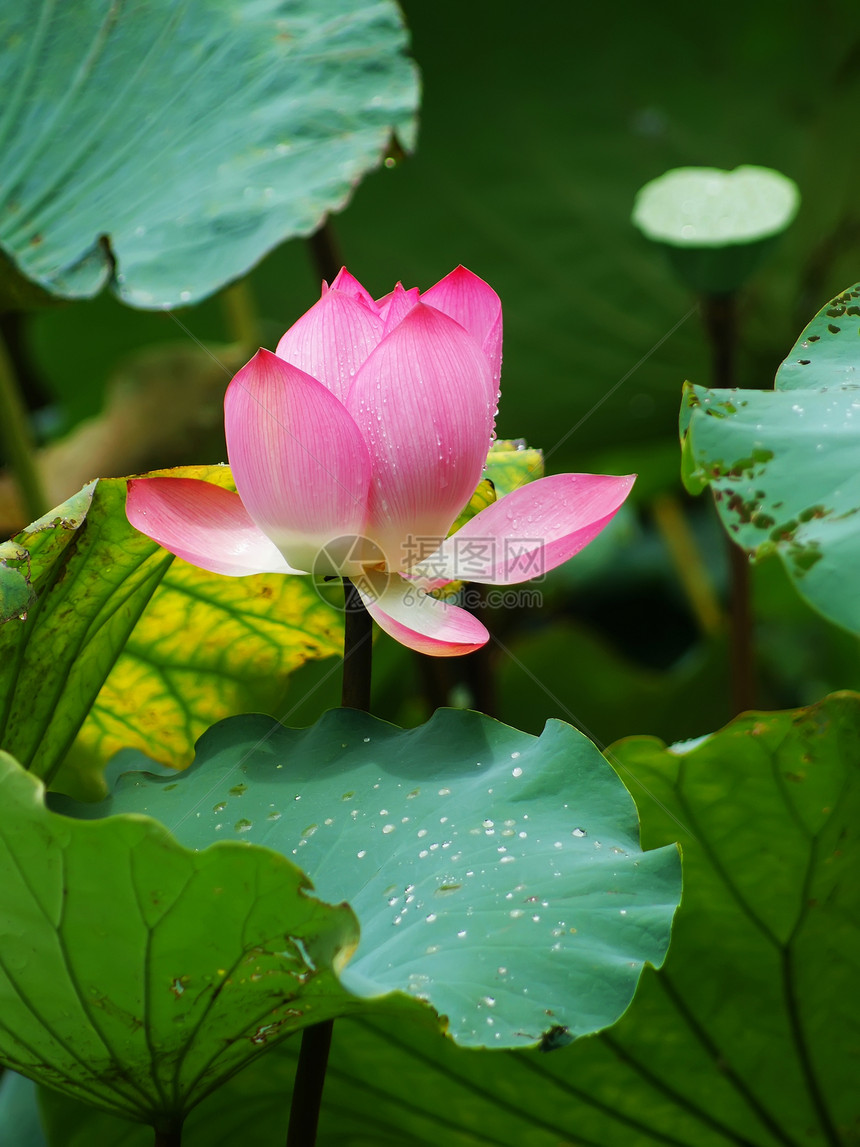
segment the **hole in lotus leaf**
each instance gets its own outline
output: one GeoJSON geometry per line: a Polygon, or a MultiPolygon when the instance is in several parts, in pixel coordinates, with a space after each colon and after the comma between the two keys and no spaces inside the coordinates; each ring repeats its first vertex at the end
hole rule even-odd
{"type": "Polygon", "coordinates": [[[560,1048],[570,1044],[573,1040],[568,1028],[560,1025],[555,1025],[542,1035],[539,1050],[543,1052],[549,1052],[560,1048]]]}

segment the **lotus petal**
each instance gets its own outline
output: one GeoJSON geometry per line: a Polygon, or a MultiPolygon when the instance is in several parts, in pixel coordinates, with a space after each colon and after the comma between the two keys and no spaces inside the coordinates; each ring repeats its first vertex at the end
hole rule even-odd
{"type": "Polygon", "coordinates": [[[395,574],[390,576],[383,571],[370,571],[355,579],[356,586],[368,611],[381,628],[400,643],[419,652],[435,656],[458,656],[474,651],[486,643],[490,635],[480,621],[464,609],[433,599],[418,587],[395,574]]]}
{"type": "Polygon", "coordinates": [[[238,495],[206,481],[168,476],[129,480],[126,513],[133,526],[172,553],[197,567],[228,576],[245,576],[263,572],[292,573],[304,572],[291,567],[276,546],[257,526],[248,514],[238,495]]]}
{"type": "Polygon", "coordinates": [[[335,538],[363,533],[371,468],[368,450],[361,433],[342,404],[320,382],[268,351],[262,350],[233,378],[225,397],[225,425],[228,453],[236,488],[251,518],[272,539],[293,567],[325,573],[349,573],[356,565],[342,570],[316,565],[319,553],[335,538]]]}
{"type": "Polygon", "coordinates": [[[443,543],[436,552],[412,567],[411,573],[427,588],[455,580],[462,580],[498,584],[514,584],[538,577],[570,558],[595,538],[617,512],[632,487],[635,476],[618,477],[586,474],[560,474],[546,477],[520,487],[483,510],[443,543]]]}
{"type": "Polygon", "coordinates": [[[473,492],[481,474],[491,434],[495,408],[495,390],[488,361],[476,342],[455,320],[419,302],[377,347],[358,373],[347,397],[347,407],[364,435],[372,458],[373,472],[369,503],[368,534],[383,548],[389,569],[403,570],[420,557],[433,551],[473,492]]]}

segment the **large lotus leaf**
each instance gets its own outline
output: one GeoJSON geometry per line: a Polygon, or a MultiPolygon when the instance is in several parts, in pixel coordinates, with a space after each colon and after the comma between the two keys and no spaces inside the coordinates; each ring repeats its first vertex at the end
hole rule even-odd
{"type": "Polygon", "coordinates": [[[454,533],[494,501],[521,486],[543,476],[543,458],[540,449],[528,448],[523,440],[496,440],[491,445],[481,480],[469,502],[452,525],[449,534],[454,533]]]}
{"type": "Polygon", "coordinates": [[[483,476],[492,481],[497,497],[505,496],[521,486],[540,478],[544,475],[543,455],[540,449],[528,447],[523,439],[494,441],[489,452],[483,476]]]}
{"type": "Polygon", "coordinates": [[[5,621],[13,617],[25,614],[35,601],[35,595],[25,573],[17,563],[23,560],[15,557],[10,558],[13,564],[9,564],[10,557],[0,557],[0,620],[5,621]]]}
{"type": "Polygon", "coordinates": [[[806,327],[775,375],[775,389],[788,391],[840,387],[860,387],[860,353],[856,340],[860,330],[860,284],[856,284],[839,294],[823,307],[806,327]]]}
{"type": "MultiPolygon", "coordinates": [[[[214,720],[252,705],[278,707],[288,673],[310,658],[330,656],[341,648],[341,618],[317,598],[307,579],[262,574],[249,579],[226,579],[181,563],[130,526],[124,512],[126,485],[124,480],[101,480],[0,547],[7,571],[23,577],[36,600],[22,617],[16,603],[0,631],[0,731],[3,746],[28,768],[57,787],[92,797],[103,796],[102,767],[120,746],[146,746],[153,756],[181,768],[191,759],[195,737],[214,720]]],[[[181,472],[230,485],[227,467],[195,467],[181,472]]]]}
{"type": "Polygon", "coordinates": [[[855,633],[860,632],[860,583],[854,574],[860,561],[860,476],[857,464],[860,434],[860,290],[860,283],[835,297],[809,325],[778,372],[774,391],[710,390],[695,386],[686,388],[682,420],[685,482],[693,492],[711,484],[721,519],[735,541],[757,559],[777,552],[802,595],[823,615],[855,633]]]}
{"type": "MultiPolygon", "coordinates": [[[[647,845],[682,838],[686,881],[668,958],[660,972],[645,971],[632,1006],[613,1029],[548,1055],[527,1050],[501,1056],[464,1050],[411,1026],[356,1017],[337,1022],[324,1099],[320,1143],[353,1147],[450,1144],[454,1147],[553,1147],[568,1142],[590,1147],[837,1147],[857,1143],[858,945],[857,825],[860,821],[860,697],[842,694],[804,711],[747,715],[695,746],[668,748],[651,739],[635,738],[614,746],[613,756],[636,797],[647,845]]],[[[228,1147],[252,1120],[262,1143],[282,1140],[286,1119],[284,1095],[293,1076],[296,1050],[289,1041],[253,1065],[193,1112],[186,1129],[188,1147],[228,1147]]],[[[146,1139],[126,1140],[118,1123],[102,1140],[86,1137],[95,1124],[78,1109],[77,1136],[64,1133],[76,1114],[62,1097],[42,1093],[53,1147],[88,1147],[91,1142],[147,1147],[146,1139]]]]}
{"type": "Polygon", "coordinates": [[[158,823],[138,815],[84,823],[46,811],[42,783],[5,753],[0,754],[0,861],[4,873],[0,900],[0,1062],[100,1107],[158,1126],[171,1127],[198,1100],[285,1033],[349,1009],[350,1003],[335,974],[356,946],[359,928],[349,907],[324,905],[309,894],[310,884],[293,863],[269,851],[229,841],[198,853],[180,847],[158,823]]]}
{"type": "Polygon", "coordinates": [[[0,88],[6,96],[0,118],[0,151],[4,155],[0,216],[0,245],[27,277],[56,296],[91,297],[111,279],[121,299],[144,308],[197,301],[240,275],[285,238],[313,231],[327,212],[341,207],[363,174],[380,163],[393,131],[408,148],[412,141],[418,90],[415,68],[404,55],[406,35],[399,12],[391,0],[266,0],[250,5],[228,0],[199,0],[114,7],[101,0],[81,0],[71,5],[35,2],[3,6],[0,16],[0,88]]]}
{"type": "MultiPolygon", "coordinates": [[[[343,647],[342,617],[314,592],[310,579],[273,574],[234,579],[212,575],[177,559],[168,569],[90,708],[73,748],[72,760],[90,760],[99,770],[121,748],[139,748],[163,763],[182,769],[192,760],[195,741],[204,729],[226,715],[256,709],[283,714],[292,706],[288,675],[309,660],[339,656],[343,647]]],[[[325,674],[339,676],[340,660],[330,662],[325,674]]]]}
{"type": "Polygon", "coordinates": [[[25,611],[11,610],[0,627],[0,735],[4,747],[38,775],[53,780],[101,684],[172,558],[142,536],[139,544],[123,545],[133,531],[123,519],[124,483],[116,482],[90,486],[0,547],[0,559],[24,577],[35,600],[25,611]]]}
{"type": "Polygon", "coordinates": [[[102,806],[58,804],[84,817],[131,811],[155,816],[187,847],[203,848],[214,840],[231,839],[267,845],[299,863],[324,900],[349,902],[362,925],[357,955],[341,975],[345,987],[362,998],[400,990],[428,1002],[447,1019],[449,1034],[464,1045],[506,1047],[535,1044],[549,1028],[564,1028],[571,1038],[612,1024],[627,1007],[645,963],[662,963],[679,892],[680,870],[675,848],[641,852],[634,804],[597,749],[580,732],[552,721],[538,740],[470,711],[441,710],[424,726],[407,732],[353,710],[334,710],[308,730],[290,730],[263,717],[237,717],[221,723],[201,737],[195,764],[178,777],[125,772],[102,806]]]}

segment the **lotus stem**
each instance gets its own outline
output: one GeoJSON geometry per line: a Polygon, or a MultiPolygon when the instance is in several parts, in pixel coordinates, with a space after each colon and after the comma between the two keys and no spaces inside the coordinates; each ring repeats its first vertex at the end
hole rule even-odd
{"type": "Polygon", "coordinates": [[[736,354],[738,338],[737,323],[737,296],[733,293],[722,295],[705,295],[702,310],[703,321],[708,338],[711,354],[711,386],[715,388],[731,388],[736,386],[736,354]]]}
{"type": "MultiPolygon", "coordinates": [[[[328,1058],[333,1032],[333,1019],[307,1027],[303,1032],[295,1078],[286,1147],[311,1147],[315,1144],[328,1058]]],[[[345,609],[344,652],[342,687],[342,706],[369,712],[370,701],[372,653],[372,621],[355,586],[346,577],[344,581],[345,609]]]]}
{"type": "Polygon", "coordinates": [[[371,699],[372,638],[372,620],[363,603],[360,595],[352,582],[344,578],[345,627],[344,632],[344,656],[341,706],[370,712],[371,699]]]}
{"type": "MultiPolygon", "coordinates": [[[[727,542],[730,573],[731,598],[730,619],[730,659],[732,715],[754,708],[755,693],[751,595],[748,556],[730,537],[727,542]]],[[[737,314],[737,295],[733,293],[724,295],[705,295],[703,302],[703,321],[710,345],[712,369],[711,387],[722,389],[730,389],[736,386],[737,314]]]]}
{"type": "Polygon", "coordinates": [[[732,703],[733,715],[752,709],[755,705],[754,662],[754,653],[752,636],[753,622],[751,595],[750,565],[747,553],[729,538],[728,545],[731,586],[731,653],[732,703]]]}
{"type": "Polygon", "coordinates": [[[315,1147],[319,1115],[328,1057],[333,1033],[333,1019],[304,1028],[298,1063],[294,1080],[292,1102],[286,1143],[288,1147],[315,1147]]]}
{"type": "Polygon", "coordinates": [[[713,637],[723,628],[724,619],[707,566],[684,514],[683,509],[678,498],[672,495],[659,495],[654,501],[651,508],[655,523],[666,545],[691,608],[701,631],[706,637],[713,637]]]}
{"type": "Polygon", "coordinates": [[[154,1147],[181,1147],[181,1137],[182,1123],[166,1128],[155,1127],[155,1132],[154,1147]]]}
{"type": "Polygon", "coordinates": [[[234,341],[250,352],[260,346],[262,338],[254,296],[247,279],[235,282],[224,290],[220,296],[229,331],[234,341]]]}
{"type": "Polygon", "coordinates": [[[0,435],[7,465],[14,477],[20,497],[22,509],[28,522],[34,521],[43,515],[50,507],[37,465],[35,448],[26,411],[11,359],[4,341],[0,334],[0,435]]]}
{"type": "Polygon", "coordinates": [[[342,257],[334,230],[327,218],[317,230],[307,240],[311,256],[317,275],[323,280],[330,283],[337,275],[343,263],[342,257]]]}

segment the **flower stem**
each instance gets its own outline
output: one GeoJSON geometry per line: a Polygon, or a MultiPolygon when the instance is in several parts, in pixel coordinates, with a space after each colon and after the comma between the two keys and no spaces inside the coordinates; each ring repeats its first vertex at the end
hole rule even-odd
{"type": "Polygon", "coordinates": [[[372,620],[363,603],[361,597],[353,583],[344,578],[345,611],[344,656],[341,706],[370,712],[371,694],[372,642],[372,620]]]}
{"type": "Polygon", "coordinates": [[[249,351],[261,346],[261,332],[253,292],[246,278],[234,283],[222,291],[220,298],[229,330],[234,340],[249,351]]]}
{"type": "Polygon", "coordinates": [[[738,336],[737,331],[737,296],[733,293],[726,295],[706,295],[703,301],[702,316],[711,351],[711,385],[715,388],[731,388],[736,386],[735,377],[736,370],[735,365],[738,336]]]}
{"type": "Polygon", "coordinates": [[[298,1063],[294,1080],[292,1102],[286,1143],[286,1147],[315,1147],[319,1115],[328,1057],[333,1031],[333,1021],[329,1020],[306,1028],[303,1032],[298,1063]]]}
{"type": "Polygon", "coordinates": [[[678,498],[667,493],[654,498],[651,508],[655,524],[664,541],[701,632],[707,637],[712,637],[724,627],[724,619],[707,565],[700,551],[678,498]]]}
{"type": "Polygon", "coordinates": [[[21,506],[28,522],[34,521],[40,517],[50,508],[37,465],[35,447],[30,430],[27,413],[21,397],[13,366],[4,341],[0,335],[0,436],[7,465],[14,475],[21,500],[21,506]]]}
{"type": "Polygon", "coordinates": [[[155,1127],[155,1132],[154,1147],[181,1147],[181,1136],[182,1128],[181,1123],[165,1128],[155,1127]]]}
{"type": "MultiPolygon", "coordinates": [[[[749,560],[745,551],[729,538],[728,547],[731,587],[730,640],[732,715],[753,708],[755,695],[754,660],[749,560]]],[[[735,367],[738,334],[736,294],[705,296],[703,303],[703,319],[711,350],[712,378],[711,383],[714,388],[729,389],[736,386],[735,367]]]]}
{"type": "Polygon", "coordinates": [[[330,221],[326,219],[317,230],[307,240],[315,270],[319,277],[329,283],[334,279],[343,265],[343,261],[335,233],[330,221]]]}
{"type": "MultiPolygon", "coordinates": [[[[303,1031],[295,1078],[286,1147],[313,1147],[316,1141],[320,1108],[333,1029],[333,1020],[311,1025],[303,1031]]],[[[372,621],[355,586],[345,577],[344,582],[345,607],[344,656],[342,686],[342,706],[369,712],[370,704],[372,650],[372,621]]]]}
{"type": "Polygon", "coordinates": [[[751,601],[750,564],[746,552],[729,539],[729,555],[732,599],[731,608],[731,662],[733,715],[752,709],[755,704],[754,698],[755,694],[753,662],[754,658],[752,635],[753,621],[751,601]]]}

